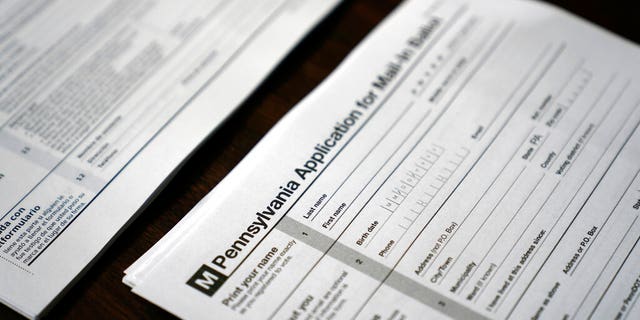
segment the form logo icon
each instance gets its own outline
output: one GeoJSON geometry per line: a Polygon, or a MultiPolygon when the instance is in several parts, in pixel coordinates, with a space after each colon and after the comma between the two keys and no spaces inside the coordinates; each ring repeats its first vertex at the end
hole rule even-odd
{"type": "Polygon", "coordinates": [[[208,296],[212,296],[224,283],[227,279],[227,276],[213,269],[206,265],[202,265],[194,275],[187,281],[187,285],[188,285],[207,295],[208,296]]]}

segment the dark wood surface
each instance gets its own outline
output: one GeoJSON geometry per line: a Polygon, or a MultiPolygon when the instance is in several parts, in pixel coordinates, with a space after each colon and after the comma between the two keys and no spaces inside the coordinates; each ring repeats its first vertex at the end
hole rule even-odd
{"type": "MultiPolygon", "coordinates": [[[[122,283],[123,271],[164,235],[239,162],[277,121],[331,72],[358,42],[401,1],[395,0],[347,0],[295,49],[281,65],[265,82],[235,113],[224,125],[214,132],[208,140],[193,156],[159,195],[113,243],[87,272],[68,291],[54,306],[47,315],[47,319],[169,319],[173,316],[134,294],[122,283]]],[[[594,0],[555,0],[550,1],[635,42],[640,42],[640,20],[633,8],[633,2],[594,0]]],[[[0,319],[20,317],[4,307],[0,308],[0,319]]]]}

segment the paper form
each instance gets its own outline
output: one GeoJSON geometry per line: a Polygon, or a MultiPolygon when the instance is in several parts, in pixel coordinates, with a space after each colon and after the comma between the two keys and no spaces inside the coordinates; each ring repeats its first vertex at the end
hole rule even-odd
{"type": "Polygon", "coordinates": [[[0,300],[26,316],[35,317],[84,269],[114,236],[151,197],[213,129],[239,105],[319,19],[328,13],[337,1],[109,1],[10,1],[0,2],[0,300]]]}
{"type": "Polygon", "coordinates": [[[128,271],[125,280],[136,293],[183,318],[204,318],[213,313],[229,319],[413,319],[436,318],[480,319],[565,318],[637,318],[640,312],[637,307],[640,226],[637,219],[640,206],[640,88],[636,77],[640,74],[640,52],[636,46],[556,8],[532,1],[406,1],[359,46],[330,77],[286,116],[210,195],[206,198],[171,232],[128,271]]]}

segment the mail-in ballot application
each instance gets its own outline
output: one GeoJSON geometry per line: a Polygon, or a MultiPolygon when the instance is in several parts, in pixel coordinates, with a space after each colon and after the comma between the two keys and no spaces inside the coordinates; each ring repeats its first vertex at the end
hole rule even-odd
{"type": "Polygon", "coordinates": [[[482,0],[416,0],[404,2],[350,54],[340,67],[278,124],[230,174],[160,242],[128,270],[125,280],[138,294],[181,317],[207,319],[213,315],[226,319],[419,319],[446,318],[469,319],[637,319],[640,278],[640,130],[640,51],[637,46],[556,8],[532,1],[482,0]]]}

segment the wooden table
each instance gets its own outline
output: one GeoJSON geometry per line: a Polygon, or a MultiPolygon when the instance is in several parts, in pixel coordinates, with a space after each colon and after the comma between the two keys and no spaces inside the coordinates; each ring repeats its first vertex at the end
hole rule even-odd
{"type": "MultiPolygon", "coordinates": [[[[123,271],[164,235],[202,198],[221,181],[279,119],[328,75],[363,37],[401,1],[395,0],[354,0],[345,2],[312,33],[302,43],[222,127],[217,130],[186,164],[164,190],[114,242],[96,262],[52,309],[46,318],[51,319],[65,318],[72,319],[169,319],[173,316],[134,294],[122,283],[123,271]]],[[[640,22],[631,4],[621,4],[603,0],[552,0],[557,4],[640,44],[640,22]]],[[[16,314],[1,305],[0,318],[20,318],[16,314]]]]}

